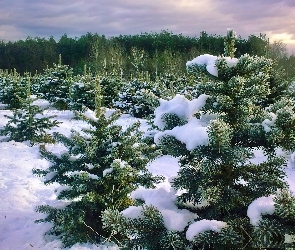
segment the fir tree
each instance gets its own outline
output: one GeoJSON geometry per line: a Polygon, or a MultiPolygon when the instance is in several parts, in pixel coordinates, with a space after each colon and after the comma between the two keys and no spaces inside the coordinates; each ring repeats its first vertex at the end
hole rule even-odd
{"type": "Polygon", "coordinates": [[[115,105],[113,105],[113,100],[114,100],[119,97],[118,96],[121,90],[125,84],[126,84],[124,79],[122,79],[122,77],[117,74],[108,74],[110,75],[103,76],[99,78],[101,89],[102,102],[102,106],[111,108],[115,105]]]}
{"type": "Polygon", "coordinates": [[[73,78],[73,83],[70,87],[69,94],[69,103],[70,109],[80,111],[84,109],[82,108],[87,108],[93,110],[95,109],[95,94],[96,78],[91,75],[91,74],[86,72],[86,69],[85,72],[83,76],[78,76],[73,78]]]}
{"type": "Polygon", "coordinates": [[[44,70],[43,78],[41,81],[39,89],[39,93],[41,97],[47,100],[54,106],[59,109],[63,110],[68,108],[68,101],[70,88],[72,84],[72,79],[71,79],[73,72],[72,68],[67,65],[62,65],[61,58],[60,55],[58,64],[54,64],[54,68],[48,68],[44,70]]]}
{"type": "Polygon", "coordinates": [[[121,78],[113,74],[106,76],[93,76],[91,73],[85,72],[83,76],[79,76],[73,77],[73,83],[70,87],[68,100],[70,108],[73,110],[81,110],[86,107],[92,110],[96,109],[95,108],[95,101],[96,89],[99,84],[100,87],[101,105],[105,107],[111,108],[113,105],[112,101],[117,97],[119,92],[123,85],[123,82],[121,78]]]}
{"type": "Polygon", "coordinates": [[[157,82],[146,81],[135,79],[130,82],[126,83],[121,89],[119,93],[117,98],[114,99],[114,107],[119,108],[119,109],[128,113],[135,117],[141,118],[145,118],[152,114],[153,114],[155,108],[159,105],[159,100],[158,102],[159,97],[166,93],[167,93],[167,89],[162,83],[157,82]]]}
{"type": "Polygon", "coordinates": [[[224,41],[224,55],[233,58],[236,50],[235,45],[236,34],[234,30],[230,29],[228,29],[227,34],[224,41]]]}
{"type": "MultiPolygon", "coordinates": [[[[198,118],[194,117],[197,110],[193,109],[191,116],[181,115],[179,111],[175,113],[160,114],[164,130],[158,138],[158,143],[170,154],[178,158],[181,167],[177,177],[173,179],[173,187],[183,192],[178,197],[178,207],[195,213],[200,217],[185,228],[186,238],[182,232],[177,233],[180,242],[186,245],[176,248],[172,243],[166,249],[229,249],[278,248],[289,246],[284,243],[286,235],[295,235],[295,224],[294,195],[288,192],[288,186],[284,179],[286,162],[288,153],[295,150],[295,113],[294,102],[285,96],[287,84],[280,80],[275,83],[275,64],[272,60],[262,57],[244,55],[237,59],[226,57],[216,57],[204,55],[187,64],[190,71],[195,72],[203,77],[203,81],[196,86],[198,93],[208,96],[198,118]],[[207,129],[208,140],[192,148],[188,148],[186,144],[175,137],[171,132],[173,128],[185,126],[193,119],[198,119],[198,123],[203,123],[210,118],[207,129]],[[258,222],[254,223],[250,209],[256,201],[264,198],[271,201],[267,211],[261,213],[258,222]],[[190,235],[194,228],[205,222],[221,226],[190,235]],[[260,149],[264,154],[265,160],[255,163],[255,153],[260,149]],[[277,154],[277,149],[282,149],[286,155],[277,154]]],[[[136,244],[136,239],[141,239],[137,246],[149,249],[161,249],[160,242],[167,241],[169,235],[167,231],[159,237],[150,237],[145,228],[153,228],[156,224],[160,229],[163,224],[161,216],[155,216],[152,222],[144,223],[149,218],[143,213],[139,220],[129,219],[119,217],[119,221],[111,220],[109,216],[105,215],[106,227],[112,224],[121,225],[121,232],[127,232],[126,236],[130,242],[136,244]],[[134,237],[128,237],[128,230],[133,230],[134,237]],[[153,238],[155,247],[150,246],[148,242],[153,238]]],[[[226,50],[231,57],[234,50],[229,45],[226,50]]],[[[183,114],[187,114],[187,110],[182,110],[183,114]]],[[[199,137],[198,133],[190,137],[199,137]]],[[[192,105],[197,100],[192,100],[192,105]]]]}
{"type": "Polygon", "coordinates": [[[58,126],[59,122],[55,120],[51,120],[55,117],[53,116],[46,116],[43,114],[45,109],[42,108],[33,102],[37,100],[37,97],[32,96],[30,91],[31,87],[30,82],[30,78],[26,76],[26,88],[25,93],[27,93],[27,98],[22,98],[18,97],[20,102],[20,107],[17,109],[13,109],[13,116],[5,115],[5,117],[9,119],[6,125],[0,132],[1,135],[9,136],[9,140],[19,141],[20,142],[29,140],[32,145],[38,142],[51,142],[53,141],[51,137],[48,132],[52,127],[58,126]]]}
{"type": "Polygon", "coordinates": [[[27,88],[27,80],[28,78],[26,76],[22,77],[15,70],[10,73],[6,72],[1,72],[0,81],[0,101],[5,104],[7,104],[8,109],[17,109],[21,107],[21,105],[22,99],[26,98],[27,88]]]}
{"type": "Polygon", "coordinates": [[[37,222],[53,222],[53,227],[49,233],[57,235],[60,237],[65,246],[70,246],[78,242],[98,242],[110,237],[114,240],[120,238],[119,234],[109,234],[102,228],[101,215],[104,210],[108,208],[116,209],[120,211],[133,204],[133,200],[127,196],[140,185],[150,187],[152,187],[157,179],[147,171],[146,166],[150,159],[156,156],[157,152],[142,140],[142,132],[139,131],[140,124],[136,123],[124,130],[114,122],[120,117],[120,112],[114,112],[108,117],[105,110],[99,108],[99,112],[94,113],[88,110],[86,115],[82,113],[77,113],[77,115],[89,124],[90,128],[86,129],[81,132],[73,131],[70,138],[55,132],[54,136],[55,140],[67,147],[67,152],[59,156],[51,152],[44,150],[41,151],[42,156],[53,164],[46,170],[35,169],[33,172],[37,175],[46,177],[45,184],[58,183],[62,186],[62,191],[58,194],[57,199],[61,201],[65,201],[66,206],[59,208],[43,205],[38,207],[37,211],[47,214],[47,217],[37,222]]]}

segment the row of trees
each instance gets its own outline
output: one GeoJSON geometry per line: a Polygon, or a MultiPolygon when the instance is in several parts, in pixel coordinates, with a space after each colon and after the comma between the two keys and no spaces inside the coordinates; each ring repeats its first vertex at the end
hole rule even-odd
{"type": "MultiPolygon", "coordinates": [[[[16,69],[18,73],[41,71],[48,66],[51,67],[57,61],[58,55],[62,54],[63,64],[69,65],[73,68],[74,74],[81,74],[85,64],[95,72],[102,73],[115,71],[126,75],[130,75],[140,71],[147,71],[154,75],[158,75],[164,72],[170,71],[185,72],[185,62],[197,56],[205,53],[219,55],[223,54],[223,37],[218,35],[210,35],[205,32],[201,32],[199,37],[190,37],[180,34],[176,34],[166,31],[159,33],[143,33],[139,35],[122,35],[115,37],[107,38],[103,35],[88,33],[79,37],[71,38],[64,34],[58,41],[51,37],[49,38],[29,37],[25,40],[21,40],[13,42],[0,42],[0,69],[16,69]]],[[[266,56],[279,61],[279,65],[288,68],[287,72],[290,77],[295,76],[295,70],[288,65],[294,65],[295,59],[293,55],[288,58],[285,45],[280,42],[276,42],[270,45],[265,35],[260,34],[259,36],[251,35],[246,39],[241,38],[240,36],[236,38],[236,56],[238,57],[246,53],[250,55],[266,56]]]]}

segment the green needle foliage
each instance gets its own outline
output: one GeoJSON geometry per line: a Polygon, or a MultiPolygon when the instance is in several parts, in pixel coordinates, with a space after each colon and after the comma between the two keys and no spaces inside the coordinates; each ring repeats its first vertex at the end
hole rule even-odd
{"type": "Polygon", "coordinates": [[[27,86],[28,78],[25,76],[21,76],[14,70],[13,72],[9,73],[6,71],[1,71],[0,74],[0,102],[7,105],[7,108],[12,109],[17,109],[21,107],[21,105],[22,99],[26,98],[27,92],[27,86]]]}
{"type": "Polygon", "coordinates": [[[96,116],[91,117],[81,113],[76,114],[90,125],[89,129],[86,129],[81,132],[73,131],[70,138],[55,132],[54,136],[55,140],[61,143],[67,148],[67,152],[60,155],[44,150],[41,151],[41,156],[53,163],[47,170],[33,169],[34,174],[45,177],[45,184],[58,183],[62,186],[62,191],[58,193],[57,199],[66,203],[62,208],[45,205],[39,206],[36,211],[47,214],[47,217],[37,222],[52,222],[53,226],[49,233],[57,235],[60,237],[65,246],[71,246],[78,242],[99,242],[107,238],[120,239],[120,234],[111,235],[102,228],[101,215],[104,210],[110,208],[121,211],[134,203],[128,196],[131,192],[139,186],[153,187],[153,184],[157,179],[150,174],[146,168],[146,164],[153,158],[157,156],[158,152],[152,147],[144,142],[142,139],[143,134],[139,130],[140,123],[136,123],[124,130],[114,122],[120,117],[120,112],[114,112],[108,117],[105,110],[101,109],[96,116]]]}
{"type": "Polygon", "coordinates": [[[45,69],[43,75],[42,73],[43,78],[40,83],[39,89],[39,93],[41,97],[49,101],[52,105],[61,110],[68,109],[68,101],[70,88],[72,84],[72,78],[73,70],[67,65],[61,65],[61,55],[58,64],[54,64],[54,67],[45,69]]]}
{"type": "Polygon", "coordinates": [[[82,111],[84,107],[85,108],[90,108],[88,109],[94,110],[95,108],[95,96],[96,78],[94,77],[90,74],[85,74],[82,76],[78,76],[73,78],[73,83],[70,87],[69,92],[69,99],[68,97],[70,109],[75,110],[82,111]]]}
{"type": "Polygon", "coordinates": [[[119,108],[119,109],[132,115],[139,118],[145,118],[152,114],[153,114],[154,110],[159,104],[158,98],[166,93],[167,93],[167,88],[162,84],[158,82],[146,81],[142,80],[134,79],[123,86],[120,91],[117,98],[115,98],[114,103],[114,107],[119,108]]]}
{"type": "MultiPolygon", "coordinates": [[[[196,93],[209,95],[200,115],[212,115],[207,129],[208,137],[208,144],[198,146],[189,151],[184,144],[171,135],[164,136],[160,141],[163,151],[179,158],[180,170],[177,177],[173,179],[173,187],[182,192],[178,197],[178,207],[187,209],[199,216],[195,221],[207,220],[225,222],[226,226],[218,232],[210,230],[197,234],[192,241],[187,241],[183,232],[177,232],[179,247],[171,243],[164,249],[253,249],[272,248],[279,249],[289,246],[284,243],[286,235],[295,235],[295,226],[294,195],[288,191],[288,186],[285,180],[285,170],[288,153],[295,150],[295,103],[285,95],[288,84],[278,77],[279,73],[276,69],[276,65],[272,60],[262,57],[245,55],[240,57],[235,65],[230,67],[224,57],[219,57],[215,62],[218,72],[218,76],[211,75],[206,69],[206,65],[195,64],[188,69],[203,78],[196,87],[196,93]],[[273,196],[275,212],[261,215],[261,219],[257,225],[250,224],[248,208],[257,198],[273,196]],[[255,160],[256,151],[263,152],[264,156],[260,161],[255,160]],[[284,154],[277,154],[279,148],[284,154]]],[[[156,216],[156,210],[152,220],[146,221],[151,218],[143,213],[139,220],[135,219],[120,218],[112,221],[109,215],[105,215],[105,228],[113,224],[123,232],[131,243],[146,249],[162,249],[160,242],[166,242],[171,235],[168,230],[158,237],[152,236],[145,231],[146,227],[152,230],[157,224],[159,229],[163,223],[161,216],[156,216]],[[128,237],[130,229],[136,237],[128,237]],[[153,247],[148,243],[153,241],[153,247]]],[[[177,126],[181,126],[187,122],[181,117],[175,118],[176,114],[163,114],[162,119],[166,125],[165,129],[170,130],[177,126]]],[[[227,54],[232,57],[234,51],[231,42],[226,49],[227,54]]],[[[233,34],[229,33],[227,38],[229,43],[233,38],[233,34]]]]}
{"type": "Polygon", "coordinates": [[[44,111],[41,107],[33,103],[38,99],[30,95],[30,78],[26,78],[27,85],[25,91],[27,94],[26,98],[19,98],[20,107],[17,109],[13,109],[13,114],[4,116],[9,119],[5,126],[0,132],[1,135],[9,136],[9,140],[21,142],[29,140],[32,145],[39,142],[53,142],[52,137],[47,133],[52,127],[58,126],[59,122],[52,119],[56,116],[44,116],[44,111]]]}
{"type": "Polygon", "coordinates": [[[224,55],[233,58],[236,50],[235,46],[236,34],[234,30],[230,29],[228,29],[227,34],[226,38],[225,36],[224,47],[224,55]]]}
{"type": "Polygon", "coordinates": [[[240,57],[235,67],[228,67],[224,59],[220,58],[215,64],[218,69],[218,78],[205,73],[203,68],[196,69],[208,75],[208,81],[201,83],[197,87],[199,93],[204,93],[210,96],[202,112],[217,115],[217,119],[211,121],[208,128],[209,144],[205,146],[200,146],[183,156],[180,161],[181,169],[178,176],[174,181],[174,188],[188,191],[178,198],[185,205],[188,201],[196,205],[205,201],[209,204],[198,208],[196,212],[202,219],[225,221],[228,226],[221,230],[220,234],[213,232],[206,232],[198,236],[194,241],[196,247],[206,249],[220,247],[220,249],[234,249],[246,247],[283,247],[284,240],[286,234],[293,234],[295,229],[294,216],[290,221],[282,220],[279,211],[291,206],[294,199],[290,194],[286,194],[288,202],[281,203],[279,198],[287,189],[287,185],[284,181],[285,174],[286,158],[275,153],[278,148],[288,151],[295,148],[294,132],[295,113],[293,101],[284,96],[284,91],[276,92],[277,89],[285,90],[286,84],[282,81],[270,84],[274,80],[273,75],[275,65],[273,61],[262,57],[254,57],[246,55],[240,57]],[[272,215],[267,215],[258,226],[252,226],[249,222],[247,211],[249,205],[257,198],[272,195],[276,195],[276,212],[272,215]],[[253,164],[254,153],[258,148],[265,153],[265,160],[260,163],[253,164]],[[265,107],[266,102],[269,106],[265,107]]]}

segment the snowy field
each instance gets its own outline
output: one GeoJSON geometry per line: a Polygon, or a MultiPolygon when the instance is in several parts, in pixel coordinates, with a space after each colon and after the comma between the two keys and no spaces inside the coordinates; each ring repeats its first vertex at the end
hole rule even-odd
{"type": "MultiPolygon", "coordinates": [[[[57,249],[63,249],[60,240],[53,238],[45,238],[44,233],[50,228],[50,224],[37,224],[33,222],[38,219],[43,218],[45,215],[35,212],[36,206],[44,204],[55,205],[56,201],[55,189],[58,188],[58,184],[54,185],[45,186],[41,178],[32,175],[32,168],[47,168],[49,163],[39,155],[39,145],[34,146],[30,146],[28,142],[21,143],[12,141],[8,142],[6,137],[0,135],[0,195],[1,199],[0,204],[0,250],[17,250],[40,249],[48,250],[57,249]]],[[[51,131],[57,131],[66,135],[70,134],[71,129],[79,130],[87,125],[85,122],[72,119],[74,114],[70,111],[64,111],[50,110],[48,115],[56,115],[55,119],[63,123],[51,131]]],[[[166,156],[164,156],[149,166],[150,170],[157,174],[161,174],[169,178],[176,175],[179,167],[176,159],[166,156]]],[[[76,250],[88,249],[111,250],[119,249],[107,243],[101,246],[86,244],[77,244],[69,249],[76,250]]],[[[121,126],[125,127],[139,120],[128,115],[122,115],[118,122],[121,126]]],[[[0,127],[6,126],[7,119],[3,115],[11,115],[11,112],[7,110],[0,110],[0,127]]],[[[64,149],[62,145],[47,144],[46,149],[54,152],[58,152],[64,149]]],[[[162,187],[169,188],[168,181],[161,184],[162,187]]],[[[142,128],[145,129],[146,123],[142,120],[142,128]]]]}
{"type": "MultiPolygon", "coordinates": [[[[12,141],[7,143],[6,137],[0,137],[0,211],[0,250],[18,250],[41,249],[47,250],[58,249],[63,249],[60,241],[54,237],[48,238],[44,237],[44,233],[50,228],[50,224],[36,224],[34,221],[41,218],[46,215],[35,212],[36,206],[44,204],[52,205],[56,203],[56,199],[55,190],[59,184],[53,185],[45,186],[40,178],[32,175],[32,168],[47,168],[49,163],[39,155],[39,145],[31,146],[27,142],[21,143],[12,141]]],[[[167,178],[163,183],[159,184],[158,189],[154,191],[159,195],[163,194],[163,199],[175,194],[171,188],[168,180],[177,174],[179,167],[177,159],[167,156],[162,156],[147,167],[152,173],[165,176],[167,178]]],[[[55,119],[62,122],[59,127],[52,129],[66,135],[70,134],[71,129],[79,130],[87,125],[84,122],[73,119],[73,115],[71,111],[64,111],[50,110],[48,115],[57,115],[55,119]]],[[[286,171],[287,173],[287,180],[293,193],[295,194],[295,164],[291,154],[286,171]]],[[[88,244],[77,244],[70,248],[73,250],[90,249],[109,250],[116,250],[119,248],[107,243],[101,246],[88,244]]],[[[117,122],[122,125],[127,126],[138,120],[128,115],[123,115],[117,122]]],[[[2,109],[0,112],[0,127],[4,127],[7,121],[4,115],[11,114],[10,111],[2,109]]],[[[64,149],[61,145],[47,144],[46,148],[51,151],[58,152],[64,149]]],[[[176,220],[177,225],[169,225],[170,228],[176,227],[177,228],[182,227],[181,220],[176,220]]],[[[256,151],[257,161],[262,160],[263,156],[260,151],[256,151]]],[[[142,129],[147,129],[146,121],[142,120],[142,129]]],[[[133,194],[141,195],[144,193],[139,190],[133,194]]],[[[164,216],[167,224],[169,224],[169,217],[164,216]]],[[[160,209],[161,204],[154,204],[160,209]]],[[[178,213],[177,208],[174,208],[176,214],[178,213]]],[[[191,221],[195,218],[189,218],[188,221],[191,221]]],[[[128,216],[128,210],[124,213],[128,216]]]]}

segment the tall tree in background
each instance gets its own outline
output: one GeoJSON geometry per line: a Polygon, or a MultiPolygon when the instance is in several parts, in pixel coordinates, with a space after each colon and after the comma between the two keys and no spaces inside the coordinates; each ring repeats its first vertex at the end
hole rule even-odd
{"type": "Polygon", "coordinates": [[[284,58],[287,57],[287,53],[286,44],[284,44],[281,40],[277,40],[275,41],[269,45],[269,57],[275,60],[279,61],[279,60],[284,58]]]}

